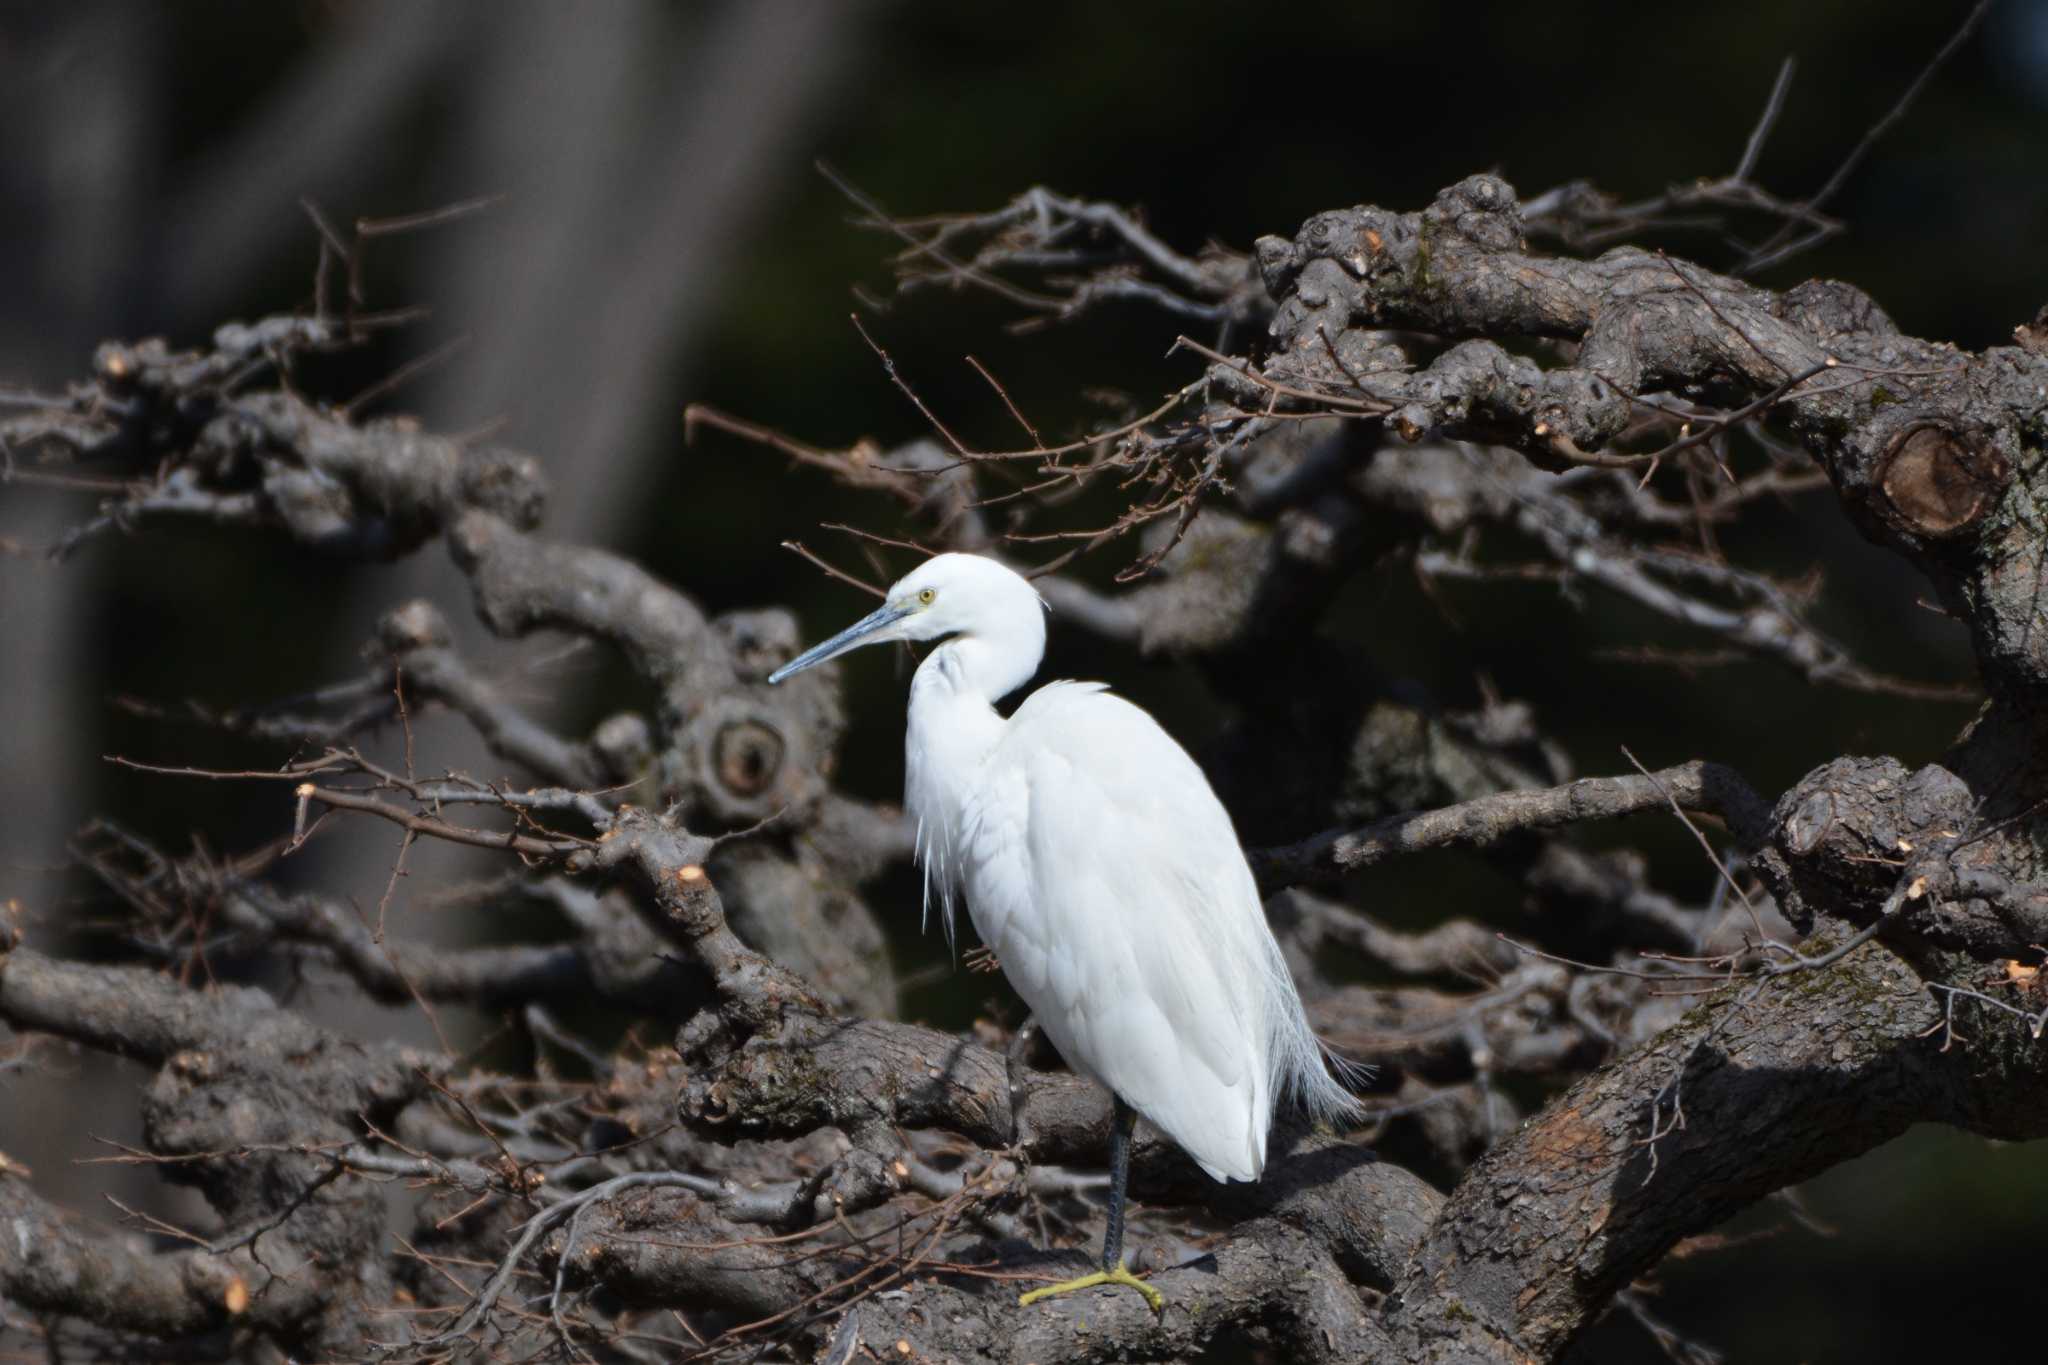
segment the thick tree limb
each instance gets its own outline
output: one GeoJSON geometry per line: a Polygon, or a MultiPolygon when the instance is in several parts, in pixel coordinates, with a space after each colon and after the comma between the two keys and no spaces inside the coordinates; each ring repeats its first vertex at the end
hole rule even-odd
{"type": "Polygon", "coordinates": [[[1696,761],[1656,773],[1584,779],[1541,791],[1508,791],[1437,810],[1393,816],[1357,830],[1327,832],[1289,846],[1252,851],[1250,860],[1263,888],[1333,881],[1390,856],[1441,847],[1484,846],[1516,833],[1551,829],[1588,820],[1611,818],[1671,806],[1721,815],[1743,841],[1761,840],[1768,816],[1762,803],[1736,773],[1719,765],[1696,761]]]}
{"type": "Polygon", "coordinates": [[[222,1256],[195,1250],[166,1253],[138,1250],[130,1237],[86,1229],[37,1198],[22,1179],[0,1178],[0,1297],[35,1312],[80,1319],[166,1341],[229,1329],[235,1325],[276,1326],[276,1318],[261,1305],[251,1312],[251,1285],[268,1277],[244,1251],[222,1256]]]}
{"type": "Polygon", "coordinates": [[[1261,238],[1259,268],[1279,305],[1271,329],[1277,352],[1253,381],[1231,366],[1214,366],[1212,378],[1266,404],[1275,385],[1365,400],[1387,412],[1389,426],[1414,441],[1431,432],[1510,445],[1561,467],[1615,442],[1651,393],[1691,387],[1729,393],[1741,403],[1784,389],[1776,407],[1831,477],[1847,511],[1867,535],[1908,555],[1976,622],[1979,657],[1993,685],[2048,686],[2048,632],[2036,630],[2041,553],[2029,516],[2041,470],[2029,454],[2048,433],[2048,361],[2015,347],[1972,354],[1903,336],[1870,298],[1840,282],[1813,282],[1780,295],[1662,256],[1623,246],[1589,262],[1536,255],[1525,248],[1522,214],[1507,183],[1482,174],[1443,191],[1427,211],[1405,215],[1368,207],[1315,215],[1294,238],[1261,238]],[[1384,327],[1466,338],[1417,372],[1384,339],[1384,327]],[[1575,362],[1549,369],[1505,351],[1493,337],[1558,337],[1578,344],[1575,362]]]}
{"type": "Polygon", "coordinates": [[[326,1144],[343,1145],[362,1118],[388,1117],[417,1094],[434,1062],[402,1048],[350,1044],[326,1034],[250,988],[189,991],[162,974],[133,968],[80,966],[19,947],[0,955],[0,1020],[19,1030],[47,1032],[159,1066],[144,1109],[146,1138],[171,1178],[200,1186],[233,1235],[234,1260],[188,1253],[123,1254],[103,1236],[67,1230],[8,1181],[0,1181],[0,1201],[12,1200],[23,1220],[0,1255],[0,1295],[68,1308],[102,1324],[183,1333],[219,1325],[247,1311],[275,1335],[306,1349],[335,1350],[354,1336],[348,1295],[335,1293],[321,1267],[347,1271],[362,1294],[385,1293],[389,1276],[373,1258],[382,1236],[383,1211],[376,1194],[319,1152],[326,1144]],[[125,1268],[136,1271],[136,1298],[122,1307],[101,1275],[125,1268]],[[38,1222],[51,1240],[23,1245],[38,1222]]]}
{"type": "MultiPolygon", "coordinates": [[[[663,813],[587,788],[637,777],[640,763],[535,729],[448,649],[443,622],[417,603],[385,620],[384,664],[323,696],[353,728],[386,686],[457,709],[500,754],[562,784],[517,794],[459,776],[423,782],[344,754],[371,788],[315,787],[304,799],[572,868],[575,934],[562,944],[442,951],[381,939],[338,903],[258,882],[266,866],[140,876],[129,900],[158,950],[278,944],[331,961],[372,997],[520,1005],[596,994],[686,1019],[675,1045],[603,1055],[535,1012],[532,1033],[596,1078],[465,1076],[404,1050],[335,1038],[248,989],[189,990],[161,974],[59,961],[0,936],[0,1022],[133,1056],[156,1071],[143,1102],[146,1160],[203,1190],[222,1222],[207,1251],[149,1252],[65,1222],[0,1166],[0,1297],[169,1340],[249,1326],[294,1355],[349,1358],[405,1273],[412,1303],[536,1351],[626,1336],[642,1309],[691,1312],[716,1349],[870,1339],[878,1351],[986,1361],[1183,1357],[1243,1330],[1300,1359],[1553,1360],[1677,1241],[1920,1120],[2011,1138],[2048,1134],[2037,951],[2048,917],[2041,810],[2039,445],[2048,434],[2034,349],[1967,354],[1902,337],[1868,298],[1832,283],[1775,294],[1640,250],[1580,262],[1531,254],[1508,186],[1475,176],[1417,215],[1346,209],[1258,247],[1276,345],[1258,364],[1212,351],[1209,376],[1104,437],[986,457],[931,448],[879,472],[859,452],[787,451],[931,518],[944,543],[998,545],[976,462],[1014,457],[1058,489],[1108,469],[1152,488],[1096,540],[1155,523],[1141,559],[1160,578],[1118,597],[1059,582],[1049,592],[1102,637],[1201,659],[1219,694],[1286,738],[1233,734],[1218,781],[1283,813],[1269,839],[1333,827],[1255,856],[1267,886],[1324,883],[1409,851],[1491,847],[1543,911],[1529,954],[1460,921],[1412,936],[1299,896],[1273,911],[1296,954],[1342,944],[1412,977],[1475,970],[1476,989],[1309,982],[1315,1017],[1389,1067],[1378,1113],[1435,1111],[1431,1140],[1461,1178],[1446,1196],[1347,1139],[1280,1126],[1260,1184],[1216,1187],[1156,1134],[1140,1141],[1134,1191],[1170,1248],[1164,1323],[1123,1294],[1016,1311],[1017,1284],[1072,1258],[1028,1252],[1093,1219],[1061,1164],[1097,1161],[1110,1127],[1107,1096],[1071,1075],[1034,1070],[1024,1041],[899,1023],[881,932],[851,888],[907,849],[901,814],[834,794],[828,776],[844,718],[826,670],[771,693],[763,680],[798,644],[786,612],[708,613],[629,561],[531,535],[540,486],[529,462],[241,387],[272,352],[329,345],[322,323],[274,321],[191,355],[111,346],[77,397],[8,417],[4,435],[151,473],[104,516],[206,516],[356,553],[402,551],[443,530],[488,625],[509,636],[553,628],[609,642],[660,696],[645,738],[663,813]],[[1801,438],[1865,531],[1914,558],[1972,626],[1998,701],[1942,765],[1839,758],[1768,805],[1732,772],[1708,762],[1574,782],[1526,708],[1491,698],[1469,715],[1399,701],[1313,627],[1364,560],[1370,503],[1445,534],[1481,520],[1513,525],[1563,572],[1824,680],[1856,676],[1784,589],[1710,555],[1616,542],[1608,528],[1706,528],[1754,495],[1740,486],[1686,509],[1616,472],[1666,460],[1696,464],[1732,424],[1771,419],[1801,438]],[[1698,948],[1710,919],[1653,890],[1638,861],[1588,855],[1551,836],[1575,823],[1649,811],[1718,815],[1747,861],[1736,897],[1768,896],[1815,941],[1771,941],[1760,907],[1738,947],[1698,948]],[[389,1253],[383,1180],[426,1191],[412,1267],[389,1253]],[[1509,445],[1563,475],[1540,476],[1520,458],[1381,448],[1385,432],[1509,445]],[[1517,1128],[1496,1076],[1556,1081],[1597,1067],[1517,1128]],[[470,828],[441,808],[494,802],[521,822],[506,834],[470,828]],[[1298,715],[1268,717],[1275,675],[1309,680],[1298,715]],[[1418,367],[1391,328],[1458,341],[1418,367]],[[1237,486],[1237,514],[1193,516],[1222,481],[1237,486]],[[1693,957],[1607,966],[1643,941],[1693,957]],[[1505,348],[1528,336],[1562,344],[1539,362],[1505,348]],[[1651,451],[1631,447],[1674,422],[1700,423],[1651,451]],[[509,1287],[538,1269],[546,1313],[509,1287]],[[538,810],[571,815],[574,835],[530,824],[538,810]],[[1665,986],[1716,991],[1688,1012],[1665,986]]],[[[1154,276],[1104,275],[1017,301],[1050,316],[1120,296],[1237,324],[1267,315],[1241,257],[1182,257],[1118,211],[1035,193],[995,218],[910,226],[912,273],[990,287],[995,269],[1084,268],[1075,242],[1114,243],[1154,276]],[[989,232],[1000,244],[968,263],[953,248],[989,232]]],[[[1488,562],[1427,548],[1425,565],[1485,574],[1488,562]]]]}
{"type": "Polygon", "coordinates": [[[1169,1302],[1165,1316],[1157,1320],[1134,1294],[1055,1301],[1023,1313],[1015,1305],[1020,1282],[1015,1272],[993,1279],[948,1274],[941,1268],[920,1269],[917,1259],[868,1261],[840,1257],[801,1265],[772,1247],[746,1245],[743,1232],[709,1214],[687,1196],[656,1193],[606,1209],[586,1223],[579,1273],[639,1302],[715,1305],[765,1317],[806,1306],[795,1326],[834,1314],[851,1297],[859,1335],[878,1349],[920,1358],[992,1363],[1184,1358],[1232,1327],[1256,1322],[1287,1343],[1297,1360],[1334,1361],[1381,1358],[1383,1335],[1327,1252],[1310,1236],[1278,1220],[1254,1222],[1208,1259],[1152,1277],[1169,1302]],[[908,1292],[870,1296],[884,1287],[908,1292]]]}
{"type": "MultiPolygon", "coordinates": [[[[1977,1122],[1953,1097],[1956,1080],[1983,1065],[1940,1050],[1939,1009],[1909,969],[1883,952],[1864,952],[1825,970],[1725,991],[1658,1039],[1578,1084],[1483,1158],[1453,1194],[1389,1302],[1388,1326],[1404,1358],[1422,1360],[1550,1358],[1603,1311],[1612,1296],[1690,1231],[1712,1226],[1763,1195],[1874,1147],[1919,1121],[1977,1122]]],[[[2048,1076],[2048,1058],[2014,1022],[1982,1040],[1985,1052],[2017,1061],[2029,1075],[2048,1076]]]]}
{"type": "Polygon", "coordinates": [[[92,380],[54,407],[0,420],[0,443],[23,450],[47,446],[68,450],[77,461],[113,461],[146,473],[146,480],[105,503],[100,516],[74,530],[55,549],[62,556],[102,529],[149,517],[195,516],[223,523],[277,526],[309,545],[382,558],[412,549],[467,507],[486,507],[522,526],[537,522],[546,484],[533,458],[497,448],[473,447],[421,432],[415,422],[375,421],[358,426],[281,390],[237,393],[239,385],[292,352],[333,349],[345,341],[336,324],[317,318],[278,317],[220,328],[207,351],[173,352],[160,340],[101,346],[92,380]]]}

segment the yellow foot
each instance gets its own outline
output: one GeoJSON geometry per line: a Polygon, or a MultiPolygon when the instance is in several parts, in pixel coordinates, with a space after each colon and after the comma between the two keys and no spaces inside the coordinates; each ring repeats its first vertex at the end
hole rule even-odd
{"type": "Polygon", "coordinates": [[[1161,1292],[1131,1272],[1126,1265],[1121,1263],[1113,1270],[1100,1270],[1084,1276],[1048,1286],[1023,1294],[1018,1301],[1021,1308],[1040,1300],[1102,1285],[1124,1285],[1136,1290],[1145,1298],[1155,1315],[1164,1315],[1165,1301],[1161,1292]]]}

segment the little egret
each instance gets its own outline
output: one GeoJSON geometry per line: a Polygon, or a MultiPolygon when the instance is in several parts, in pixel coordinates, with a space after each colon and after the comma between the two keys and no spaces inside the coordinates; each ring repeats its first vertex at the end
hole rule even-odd
{"type": "Polygon", "coordinates": [[[1025,578],[988,558],[952,552],[934,557],[891,587],[881,608],[772,673],[773,684],[864,644],[945,639],[917,668],[911,685],[906,742],[906,805],[917,822],[916,853],[925,875],[927,913],[935,889],[950,940],[955,890],[964,891],[972,923],[1068,1065],[1104,1085],[1112,1094],[1111,1200],[1100,1272],[1026,1294],[1021,1302],[1101,1284],[1128,1284],[1161,1312],[1164,1298],[1125,1267],[1121,1250],[1130,1143],[1138,1114],[1172,1138],[1214,1179],[1252,1181],[1261,1175],[1275,1102],[1292,1099],[1318,1119],[1351,1116],[1357,1104],[1327,1071],[1227,813],[1194,761],[1146,712],[1096,683],[1056,682],[1037,689],[1006,720],[993,705],[1031,679],[1042,659],[1046,635],[1044,603],[1025,578]]]}

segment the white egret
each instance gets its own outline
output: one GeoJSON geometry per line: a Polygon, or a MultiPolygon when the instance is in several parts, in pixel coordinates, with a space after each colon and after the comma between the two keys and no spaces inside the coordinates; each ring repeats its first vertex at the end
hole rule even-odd
{"type": "Polygon", "coordinates": [[[1292,1099],[1319,1119],[1353,1115],[1357,1103],[1328,1073],[1229,818],[1196,763],[1146,712],[1096,683],[1055,682],[1035,690],[1007,720],[993,706],[1037,672],[1046,639],[1044,603],[1025,578],[988,558],[950,552],[934,557],[891,587],[881,608],[775,671],[772,684],[861,645],[945,638],[914,672],[908,712],[906,804],[917,822],[916,854],[925,874],[927,915],[936,891],[950,940],[955,890],[964,891],[973,925],[1064,1060],[1112,1093],[1111,1202],[1100,1272],[1026,1294],[1021,1302],[1110,1282],[1136,1288],[1158,1312],[1164,1299],[1123,1265],[1121,1247],[1130,1140],[1138,1114],[1170,1136],[1218,1181],[1252,1181],[1262,1174],[1275,1102],[1292,1099]]]}

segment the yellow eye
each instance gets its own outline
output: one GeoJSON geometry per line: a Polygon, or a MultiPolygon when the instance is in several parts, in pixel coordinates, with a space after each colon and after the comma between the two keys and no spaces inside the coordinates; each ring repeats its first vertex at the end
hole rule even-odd
{"type": "Polygon", "coordinates": [[[918,601],[922,604],[928,606],[935,600],[936,594],[935,590],[930,587],[920,591],[918,595],[918,601]]]}

